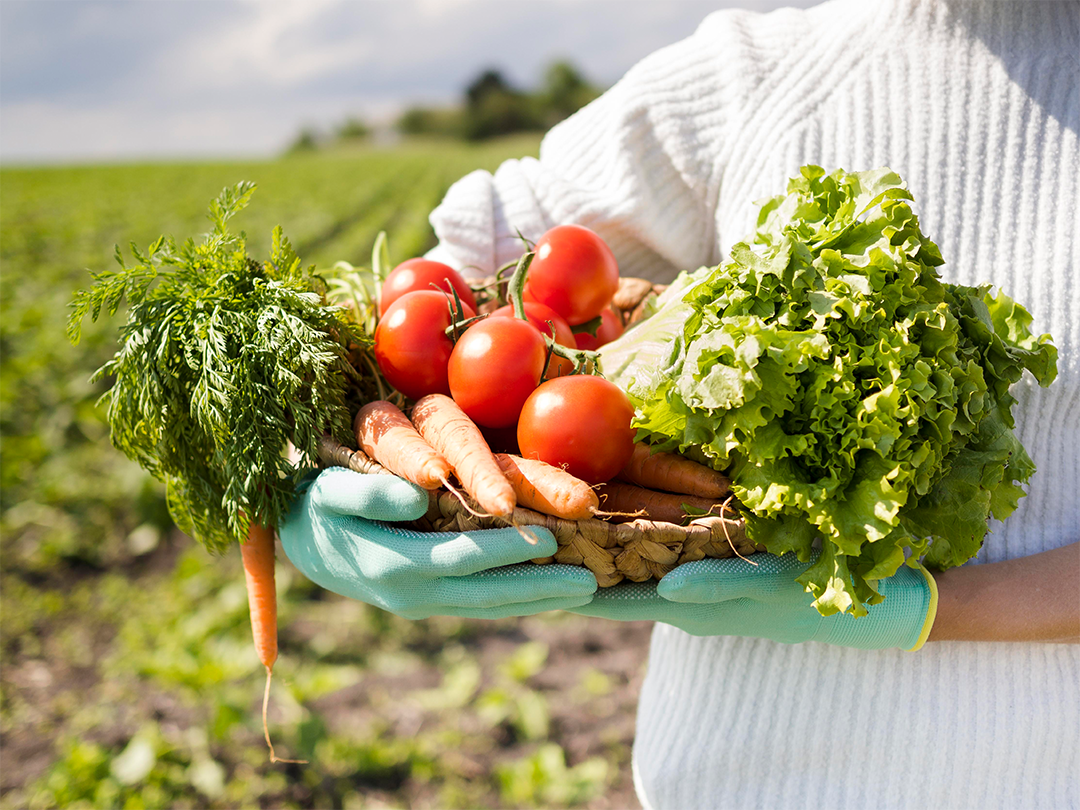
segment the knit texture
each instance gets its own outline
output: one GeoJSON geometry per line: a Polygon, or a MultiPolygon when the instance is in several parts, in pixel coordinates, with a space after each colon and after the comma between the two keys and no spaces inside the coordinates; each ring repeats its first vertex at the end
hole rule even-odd
{"type": "MultiPolygon", "coordinates": [[[[679,270],[716,263],[754,230],[757,200],[777,194],[804,163],[857,171],[886,165],[900,173],[912,191],[923,231],[942,248],[944,279],[960,284],[994,283],[1032,312],[1034,333],[1050,332],[1059,350],[1059,379],[1046,390],[1027,377],[1015,386],[1017,433],[1039,468],[1017,510],[1004,524],[995,522],[975,563],[1019,558],[1080,540],[1080,287],[1078,183],[1080,176],[1080,3],[835,0],[805,11],[785,9],[765,15],[730,10],[710,15],[694,35],[643,60],[603,97],[548,133],[538,160],[512,161],[493,175],[475,172],[453,187],[431,220],[441,241],[435,252],[450,263],[491,269],[514,255],[516,229],[534,239],[555,222],[579,222],[597,229],[612,245],[623,273],[667,281],[679,270]]],[[[644,806],[657,808],[1080,807],[1080,649],[1077,645],[932,643],[916,653],[844,649],[815,643],[792,645],[742,638],[700,638],[658,623],[640,703],[634,757],[635,781],[644,806]]]]}

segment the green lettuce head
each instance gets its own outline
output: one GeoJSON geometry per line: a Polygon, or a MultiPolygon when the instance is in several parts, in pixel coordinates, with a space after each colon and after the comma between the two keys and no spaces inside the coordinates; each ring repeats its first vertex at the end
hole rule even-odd
{"type": "MultiPolygon", "coordinates": [[[[664,352],[640,352],[645,357],[665,356],[665,368],[649,373],[632,362],[620,362],[615,381],[625,382],[636,402],[639,439],[702,459],[728,472],[745,511],[749,536],[774,554],[792,551],[806,561],[819,540],[821,555],[799,580],[814,594],[819,612],[865,614],[865,605],[882,601],[875,582],[918,560],[938,569],[959,565],[978,553],[991,515],[1001,520],[1014,510],[1035,467],[1013,432],[1011,386],[1027,368],[1044,387],[1056,376],[1056,351],[1047,335],[1035,338],[1029,330],[1031,315],[1004,294],[941,282],[936,268],[944,263],[936,246],[922,234],[899,175],[886,169],[851,174],[808,165],[789,184],[788,193],[766,201],[760,209],[754,247],[736,244],[727,263],[696,275],[686,294],[669,301],[683,327],[664,352]]],[[[603,356],[625,360],[638,337],[633,329],[603,356]]]]}

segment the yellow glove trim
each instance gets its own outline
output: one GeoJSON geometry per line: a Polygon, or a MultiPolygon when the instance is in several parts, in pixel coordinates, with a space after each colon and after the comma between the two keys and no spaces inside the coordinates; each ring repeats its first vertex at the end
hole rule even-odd
{"type": "Polygon", "coordinates": [[[911,652],[918,651],[924,645],[928,638],[936,618],[939,596],[936,582],[928,570],[919,563],[918,568],[924,576],[927,582],[930,592],[930,601],[926,618],[916,644],[907,651],[911,652]]]}

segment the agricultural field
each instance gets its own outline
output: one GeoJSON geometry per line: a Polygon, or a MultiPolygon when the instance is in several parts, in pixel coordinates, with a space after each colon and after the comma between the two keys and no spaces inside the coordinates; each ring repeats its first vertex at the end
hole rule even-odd
{"type": "Polygon", "coordinates": [[[206,230],[205,206],[223,187],[251,179],[259,189],[236,225],[246,231],[253,256],[267,255],[271,228],[279,223],[307,265],[367,264],[377,232],[386,230],[394,262],[422,252],[434,243],[426,217],[455,179],[476,168],[494,169],[504,158],[537,153],[536,137],[473,145],[420,143],[319,152],[270,161],[4,169],[0,174],[0,493],[0,656],[0,807],[345,807],[635,807],[629,764],[637,693],[644,670],[649,624],[613,624],[562,613],[486,622],[441,617],[415,623],[320,590],[278,555],[281,651],[271,696],[270,727],[281,756],[309,759],[309,765],[270,764],[262,737],[260,711],[264,673],[253,649],[238,551],[216,558],[174,529],[160,486],[111,447],[92,374],[114,351],[119,318],[86,325],[78,347],[65,338],[67,305],[76,290],[113,262],[114,245],[145,247],[159,235],[196,236],[206,230]]]}

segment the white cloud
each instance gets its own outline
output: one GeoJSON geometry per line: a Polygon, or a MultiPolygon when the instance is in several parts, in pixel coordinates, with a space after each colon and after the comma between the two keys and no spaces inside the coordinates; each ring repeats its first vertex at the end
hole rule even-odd
{"type": "Polygon", "coordinates": [[[459,12],[468,6],[477,4],[480,0],[416,0],[415,4],[418,14],[423,17],[434,20],[441,19],[451,14],[459,12]]]}
{"type": "Polygon", "coordinates": [[[341,0],[307,0],[301,3],[290,0],[264,1],[244,3],[249,13],[229,27],[201,35],[193,40],[180,42],[172,49],[171,56],[182,60],[190,70],[184,72],[185,79],[196,84],[240,86],[254,81],[287,88],[356,65],[372,55],[373,47],[361,37],[353,36],[343,41],[319,42],[317,35],[329,12],[344,5],[341,0]],[[297,41],[297,32],[316,34],[310,39],[297,41]]]}
{"type": "MultiPolygon", "coordinates": [[[[0,156],[4,161],[222,154],[270,154],[284,147],[303,125],[333,126],[352,114],[383,119],[411,103],[443,103],[459,97],[464,86],[484,68],[497,67],[518,84],[533,85],[551,59],[568,57],[596,82],[610,85],[641,57],[690,33],[707,13],[725,5],[766,8],[782,5],[785,0],[285,0],[158,0],[138,3],[89,0],[68,4],[0,0],[3,93],[0,97],[0,156]]],[[[787,0],[788,4],[810,5],[814,0],[787,0]]]]}

